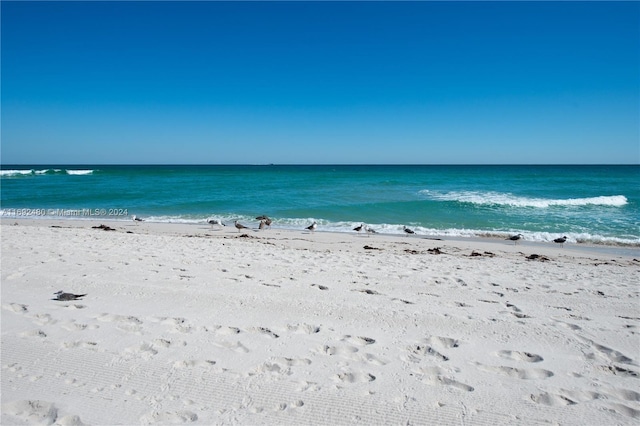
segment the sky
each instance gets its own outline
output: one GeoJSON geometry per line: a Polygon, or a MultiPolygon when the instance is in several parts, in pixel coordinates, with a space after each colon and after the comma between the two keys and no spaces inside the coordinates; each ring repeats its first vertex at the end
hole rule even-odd
{"type": "Polygon", "coordinates": [[[1,131],[0,162],[4,164],[584,164],[640,164],[640,2],[168,2],[27,2],[1,1],[1,131]]]}

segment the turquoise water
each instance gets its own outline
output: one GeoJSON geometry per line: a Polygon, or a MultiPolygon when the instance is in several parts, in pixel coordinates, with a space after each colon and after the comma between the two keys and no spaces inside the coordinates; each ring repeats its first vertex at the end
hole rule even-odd
{"type": "Polygon", "coordinates": [[[256,216],[264,214],[274,218],[273,227],[301,229],[316,220],[319,230],[345,232],[362,223],[382,233],[401,233],[405,224],[424,236],[503,236],[521,232],[527,240],[546,241],[565,235],[569,237],[569,241],[611,245],[640,246],[640,166],[349,166],[345,165],[289,166],[123,166],[106,165],[76,166],[52,165],[48,166],[1,166],[1,213],[3,217],[49,217],[75,219],[107,218],[117,220],[130,220],[134,214],[156,222],[206,223],[207,218],[217,218],[230,223],[237,219],[249,226],[257,226],[256,216]]]}

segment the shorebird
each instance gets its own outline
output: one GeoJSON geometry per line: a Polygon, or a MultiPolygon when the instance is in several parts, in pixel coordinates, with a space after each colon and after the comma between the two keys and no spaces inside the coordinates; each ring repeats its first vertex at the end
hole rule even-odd
{"type": "Polygon", "coordinates": [[[66,293],[61,290],[53,294],[57,297],[51,300],[62,301],[66,301],[77,300],[87,295],[85,294],[78,294],[66,293]]]}
{"type": "Polygon", "coordinates": [[[377,233],[373,228],[369,227],[367,227],[366,230],[367,234],[375,234],[377,233]]]}
{"type": "Polygon", "coordinates": [[[523,236],[522,234],[519,234],[511,236],[510,237],[506,239],[513,241],[514,241],[514,244],[517,245],[517,241],[524,237],[523,236]]]}
{"type": "Polygon", "coordinates": [[[554,239],[554,242],[562,245],[561,246],[562,248],[565,242],[566,242],[567,238],[566,236],[562,236],[564,237],[554,239]]]}
{"type": "Polygon", "coordinates": [[[133,215],[132,218],[134,221],[140,222],[144,220],[143,219],[139,217],[138,217],[135,215],[133,215]]]}
{"type": "MultiPolygon", "coordinates": [[[[264,221],[264,225],[270,229],[271,227],[272,219],[269,217],[265,215],[261,215],[257,217],[256,216],[256,220],[264,221]]],[[[260,229],[263,229],[261,226],[260,229]]]]}
{"type": "Polygon", "coordinates": [[[211,225],[212,229],[214,225],[223,226],[227,226],[218,219],[209,219],[207,222],[211,225]]]}
{"type": "Polygon", "coordinates": [[[265,228],[266,226],[266,222],[265,220],[261,220],[259,225],[259,229],[261,230],[265,228]]]}
{"type": "Polygon", "coordinates": [[[364,224],[362,224],[358,226],[354,228],[353,229],[353,230],[359,233],[364,229],[364,224]]]}
{"type": "Polygon", "coordinates": [[[237,228],[239,233],[241,229],[249,229],[249,228],[241,224],[236,220],[234,223],[236,228],[237,228]]]}
{"type": "Polygon", "coordinates": [[[410,229],[405,226],[403,226],[404,231],[408,237],[409,234],[415,234],[415,232],[414,231],[410,229]]]}
{"type": "Polygon", "coordinates": [[[314,232],[317,227],[317,223],[314,221],[310,226],[306,227],[306,229],[312,232],[314,232]]]}

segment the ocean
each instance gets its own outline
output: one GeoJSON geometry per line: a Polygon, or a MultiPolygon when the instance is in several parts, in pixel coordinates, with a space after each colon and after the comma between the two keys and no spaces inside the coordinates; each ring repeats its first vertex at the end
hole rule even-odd
{"type": "Polygon", "coordinates": [[[15,166],[3,165],[0,174],[0,214],[5,218],[20,217],[80,220],[91,219],[130,220],[136,215],[148,221],[205,224],[208,218],[216,218],[230,224],[235,220],[252,227],[258,225],[257,215],[268,215],[274,220],[272,228],[303,229],[315,220],[318,224],[318,231],[351,232],[354,227],[363,223],[380,233],[401,234],[406,225],[421,235],[435,237],[505,237],[519,233],[530,241],[550,241],[561,236],[568,236],[568,242],[633,247],[640,247],[640,166],[552,165],[480,165],[476,166],[404,165],[105,165],[70,166],[61,165],[15,166]]]}

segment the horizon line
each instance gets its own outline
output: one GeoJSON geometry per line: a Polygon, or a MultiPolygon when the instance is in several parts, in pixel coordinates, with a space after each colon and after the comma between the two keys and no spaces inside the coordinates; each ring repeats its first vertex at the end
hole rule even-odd
{"type": "Polygon", "coordinates": [[[640,163],[5,163],[0,163],[0,168],[15,166],[252,166],[259,167],[282,166],[640,166],[640,163]]]}

